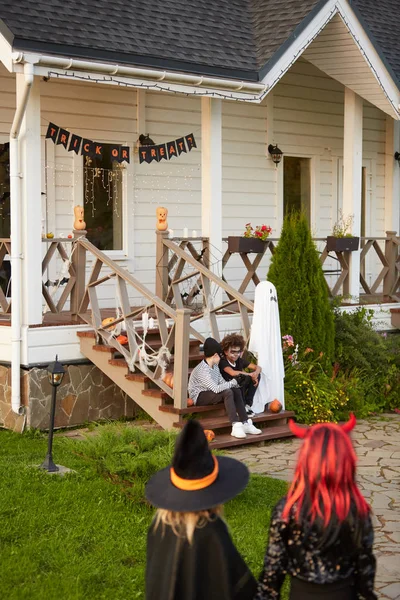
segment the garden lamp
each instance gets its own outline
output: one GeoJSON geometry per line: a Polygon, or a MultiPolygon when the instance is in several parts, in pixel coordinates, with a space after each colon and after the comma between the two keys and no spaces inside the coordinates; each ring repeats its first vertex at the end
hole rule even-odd
{"type": "Polygon", "coordinates": [[[57,388],[61,384],[65,371],[62,365],[58,360],[58,356],[56,354],[56,360],[48,366],[47,370],[49,382],[52,386],[52,395],[50,417],[49,429],[48,448],[45,460],[40,467],[41,468],[49,472],[58,472],[60,468],[53,462],[52,453],[53,436],[54,428],[55,412],[57,388]]]}

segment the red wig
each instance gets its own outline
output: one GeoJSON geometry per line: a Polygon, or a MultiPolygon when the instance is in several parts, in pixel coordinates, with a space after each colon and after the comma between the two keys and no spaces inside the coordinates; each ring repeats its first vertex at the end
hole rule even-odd
{"type": "Polygon", "coordinates": [[[370,509],[355,482],[356,455],[348,433],[355,426],[355,419],[352,414],[349,422],[342,426],[331,423],[317,424],[310,428],[302,428],[291,421],[290,426],[293,433],[304,440],[299,456],[292,485],[289,490],[282,516],[287,521],[292,508],[297,522],[305,519],[311,524],[316,521],[326,529],[332,520],[339,524],[347,520],[352,509],[360,517],[365,517],[370,509]]]}

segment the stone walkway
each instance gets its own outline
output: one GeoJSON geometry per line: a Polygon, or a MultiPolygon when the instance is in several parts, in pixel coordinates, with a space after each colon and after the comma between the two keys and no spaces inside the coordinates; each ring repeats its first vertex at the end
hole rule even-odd
{"type": "MultiPolygon", "coordinates": [[[[390,414],[359,422],[352,436],[359,460],[358,465],[358,481],[364,495],[372,506],[375,531],[375,542],[374,547],[378,565],[376,581],[376,588],[379,599],[400,600],[400,415],[390,414]]],[[[297,438],[261,446],[243,447],[228,453],[245,462],[253,473],[263,474],[287,481],[291,480],[296,460],[297,451],[302,442],[297,438]]]]}

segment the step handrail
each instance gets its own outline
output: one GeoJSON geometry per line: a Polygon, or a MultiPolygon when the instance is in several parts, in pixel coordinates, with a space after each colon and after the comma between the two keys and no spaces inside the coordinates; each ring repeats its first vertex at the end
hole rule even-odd
{"type": "Polygon", "coordinates": [[[164,392],[174,400],[174,408],[187,408],[187,393],[188,371],[190,336],[195,334],[198,339],[198,334],[190,325],[190,317],[191,311],[187,309],[174,309],[157,296],[137,279],[89,241],[82,235],[74,241],[75,248],[74,256],[78,257],[79,263],[75,265],[77,274],[82,278],[76,287],[80,290],[80,298],[74,297],[74,303],[76,308],[76,315],[81,319],[92,326],[97,337],[116,349],[125,359],[129,367],[134,367],[140,370],[164,392]],[[154,307],[158,322],[162,346],[169,351],[174,347],[174,384],[173,388],[166,385],[162,378],[162,367],[158,364],[154,365],[154,370],[140,360],[138,353],[140,349],[136,341],[135,329],[133,323],[134,318],[150,307],[154,307]],[[113,276],[115,278],[123,316],[107,325],[103,325],[97,296],[97,287],[113,276]],[[132,287],[149,301],[149,305],[138,311],[131,311],[126,283],[132,287]],[[119,343],[111,330],[117,323],[125,321],[129,343],[127,348],[119,343]],[[89,281],[85,283],[86,259],[86,253],[92,254],[95,259],[89,281]],[[110,276],[98,278],[103,265],[107,267],[111,272],[110,276]],[[168,329],[167,318],[173,322],[172,327],[168,329]],[[91,313],[89,318],[86,311],[91,304],[91,313]]]}

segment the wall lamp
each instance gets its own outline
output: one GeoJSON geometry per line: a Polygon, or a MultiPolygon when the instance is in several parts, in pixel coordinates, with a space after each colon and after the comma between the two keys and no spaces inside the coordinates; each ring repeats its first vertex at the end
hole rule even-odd
{"type": "Polygon", "coordinates": [[[394,156],[395,160],[397,160],[399,164],[400,167],[400,154],[399,152],[395,152],[394,156]]]}
{"type": "Polygon", "coordinates": [[[269,152],[274,163],[277,165],[279,164],[282,158],[283,154],[283,152],[279,149],[277,145],[273,145],[271,143],[268,147],[268,152],[269,152]]]}

